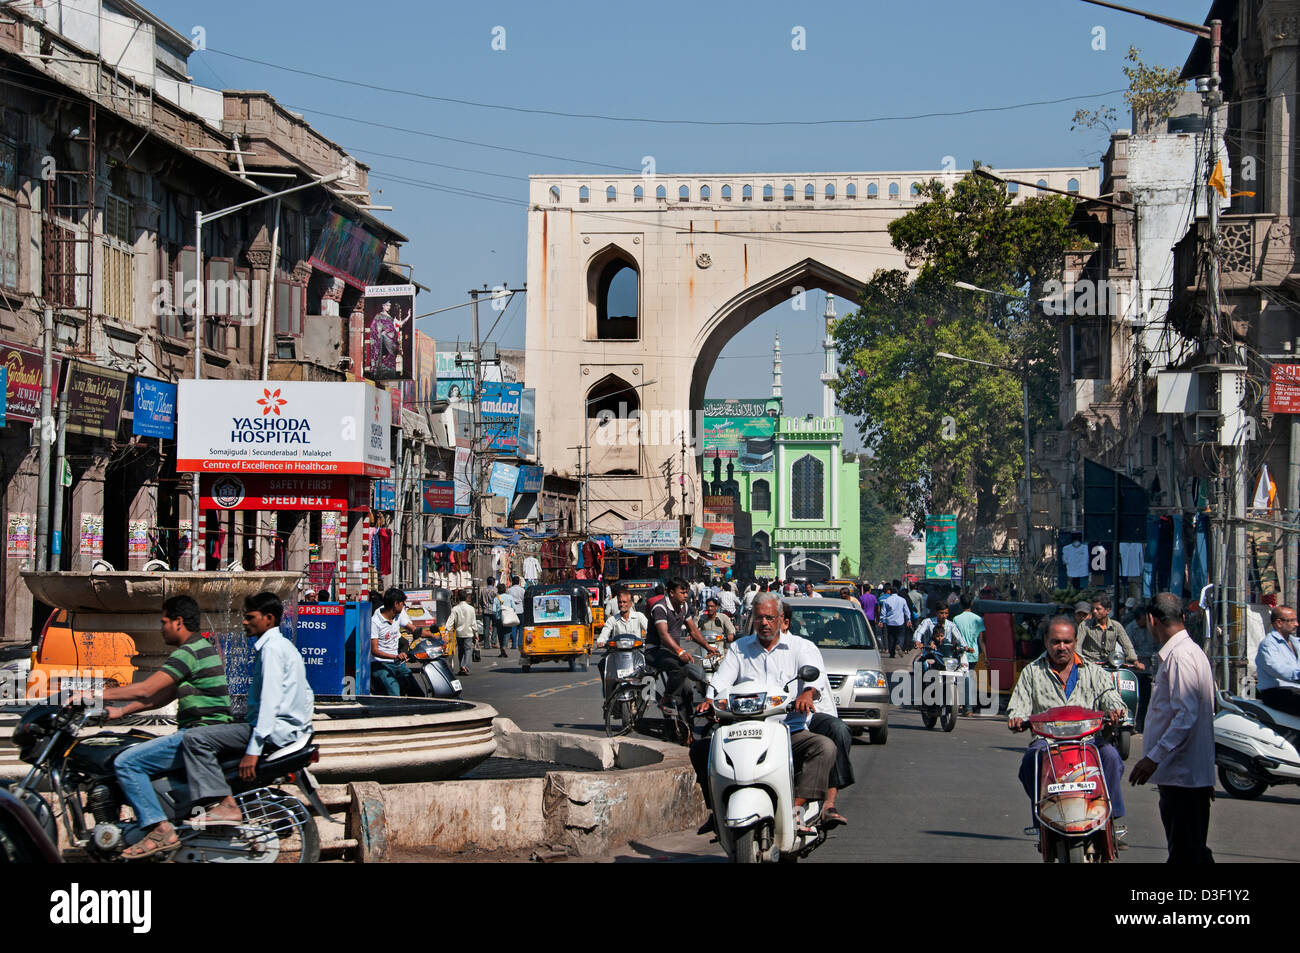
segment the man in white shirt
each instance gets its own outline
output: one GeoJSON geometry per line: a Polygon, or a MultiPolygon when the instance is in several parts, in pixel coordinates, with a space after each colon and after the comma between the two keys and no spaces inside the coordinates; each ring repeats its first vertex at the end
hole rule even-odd
{"type": "Polygon", "coordinates": [[[414,630],[410,619],[405,610],[406,594],[394,586],[385,592],[381,606],[372,614],[370,628],[371,669],[370,688],[372,695],[389,696],[400,696],[411,681],[411,676],[405,665],[406,654],[399,652],[399,641],[403,632],[412,635],[414,630]]]}
{"type": "Polygon", "coordinates": [[[721,611],[734,621],[735,620],[739,602],[731,584],[722,588],[718,597],[721,611]]]}
{"type": "Polygon", "coordinates": [[[274,750],[294,744],[311,734],[315,698],[307,682],[304,662],[297,648],[279,630],[284,608],[280,599],[273,593],[264,591],[244,599],[244,629],[258,654],[247,699],[247,713],[245,722],[207,725],[187,730],[183,741],[184,761],[192,800],[199,805],[218,798],[221,802],[205,814],[206,823],[238,823],[242,816],[220,764],[222,757],[243,750],[238,767],[239,778],[248,783],[255,778],[258,759],[267,749],[274,750]]]}
{"type": "Polygon", "coordinates": [[[445,627],[446,631],[454,633],[456,653],[459,659],[459,675],[470,675],[467,663],[470,658],[476,635],[475,626],[476,620],[474,608],[469,602],[469,590],[463,589],[458,592],[458,601],[449,614],[445,627]]]}
{"type": "Polygon", "coordinates": [[[1158,653],[1160,663],[1154,684],[1144,732],[1144,756],[1132,769],[1129,781],[1137,786],[1153,779],[1158,786],[1160,815],[1167,839],[1169,863],[1198,864],[1214,863],[1212,853],[1206,844],[1215,779],[1215,747],[1213,729],[1215,687],[1209,660],[1184,629],[1182,599],[1167,591],[1156,596],[1146,605],[1147,623],[1161,647],[1158,653]]]}
{"type": "MultiPolygon", "coordinates": [[[[797,694],[792,710],[784,719],[790,734],[795,771],[794,784],[795,822],[802,831],[810,831],[803,819],[803,809],[809,800],[824,801],[836,754],[835,744],[827,738],[807,729],[807,721],[814,712],[818,691],[813,683],[805,684],[796,677],[802,665],[812,665],[824,674],[825,664],[817,647],[808,640],[781,632],[781,603],[773,594],[763,594],[756,598],[753,608],[755,634],[737,640],[721,662],[708,687],[708,698],[726,697],[736,682],[749,682],[770,693],[783,693],[792,685],[797,694]]],[[[692,744],[690,754],[707,805],[711,805],[708,777],[709,740],[701,739],[692,744]]],[[[711,701],[705,701],[697,709],[702,713],[710,709],[711,701]]]]}
{"type": "Polygon", "coordinates": [[[603,647],[611,637],[629,636],[644,641],[648,631],[648,621],[642,613],[633,611],[633,598],[629,590],[621,586],[615,590],[617,611],[609,615],[595,643],[597,647],[603,647]]]}

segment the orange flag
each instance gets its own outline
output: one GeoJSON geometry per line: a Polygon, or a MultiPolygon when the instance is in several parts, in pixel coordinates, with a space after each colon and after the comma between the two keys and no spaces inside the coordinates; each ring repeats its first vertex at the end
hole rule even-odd
{"type": "Polygon", "coordinates": [[[1228,194],[1221,161],[1216,161],[1215,167],[1207,182],[1211,186],[1219,193],[1222,198],[1227,198],[1228,194]]]}

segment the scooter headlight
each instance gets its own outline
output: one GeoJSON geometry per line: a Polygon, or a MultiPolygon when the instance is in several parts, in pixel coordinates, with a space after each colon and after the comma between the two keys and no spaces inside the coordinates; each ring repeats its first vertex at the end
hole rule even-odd
{"type": "Polygon", "coordinates": [[[767,693],[744,695],[733,695],[729,696],[728,708],[733,714],[740,715],[760,714],[767,706],[767,693]]]}
{"type": "Polygon", "coordinates": [[[1099,730],[1102,724],[1102,719],[1085,719],[1068,721],[1053,721],[1043,722],[1032,726],[1034,733],[1057,739],[1068,739],[1085,737],[1094,733],[1099,730]]]}

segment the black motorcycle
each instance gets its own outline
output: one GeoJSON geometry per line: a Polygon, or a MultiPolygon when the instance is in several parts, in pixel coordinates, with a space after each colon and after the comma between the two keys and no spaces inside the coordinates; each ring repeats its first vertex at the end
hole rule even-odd
{"type": "MultiPolygon", "coordinates": [[[[123,806],[128,803],[119,785],[113,765],[115,758],[129,747],[152,740],[155,736],[138,730],[110,731],[81,736],[88,724],[102,722],[103,710],[71,705],[36,705],[25,714],[11,736],[23,761],[33,766],[25,778],[9,790],[35,815],[52,841],[57,842],[55,813],[37,789],[47,788],[58,805],[68,841],[96,862],[117,862],[125,848],[143,838],[146,832],[133,818],[124,819],[123,806]],[[87,830],[87,814],[93,817],[94,826],[87,830]]],[[[259,757],[255,779],[247,782],[238,777],[238,752],[220,762],[244,819],[238,826],[204,825],[202,810],[192,803],[185,780],[167,775],[152,782],[167,819],[176,826],[180,847],[154,856],[179,862],[314,863],[320,858],[320,836],[306,804],[279,786],[290,780],[296,783],[312,812],[328,817],[307,766],[319,760],[318,749],[309,738],[259,757]]]]}
{"type": "Polygon", "coordinates": [[[605,645],[606,653],[598,664],[601,674],[605,731],[609,737],[620,736],[632,731],[643,716],[651,693],[650,686],[655,676],[654,670],[647,665],[642,640],[628,635],[612,636],[605,645]]]}

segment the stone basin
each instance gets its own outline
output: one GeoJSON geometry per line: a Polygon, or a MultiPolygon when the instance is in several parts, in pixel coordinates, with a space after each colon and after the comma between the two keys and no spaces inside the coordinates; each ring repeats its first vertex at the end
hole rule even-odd
{"type": "MultiPolygon", "coordinates": [[[[322,782],[337,783],[358,780],[393,782],[439,781],[457,778],[490,757],[497,747],[492,724],[498,712],[489,704],[465,701],[371,698],[346,699],[318,696],[313,722],[314,742],[320,746],[320,761],[310,770],[322,782]]],[[[0,710],[0,782],[14,782],[25,776],[31,766],[21,761],[9,737],[28,706],[7,706],[0,710]]],[[[173,724],[157,724],[162,719],[144,719],[146,724],[131,726],[160,736],[175,731],[173,724]]],[[[127,726],[108,723],[87,733],[124,730],[127,726]]]]}

